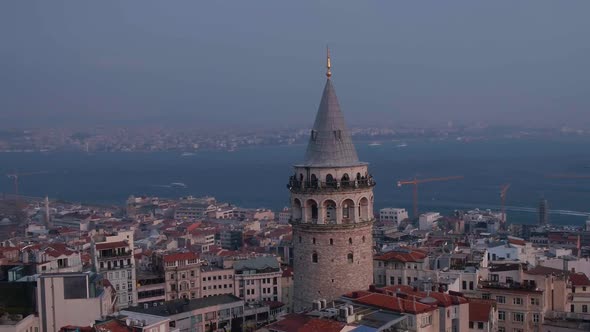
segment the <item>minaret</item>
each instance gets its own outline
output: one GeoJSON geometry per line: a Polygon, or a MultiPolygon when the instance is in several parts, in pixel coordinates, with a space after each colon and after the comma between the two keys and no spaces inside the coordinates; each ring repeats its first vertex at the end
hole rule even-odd
{"type": "Polygon", "coordinates": [[[331,80],[331,58],[328,50],[326,67],[327,78],[313,128],[311,131],[304,162],[294,166],[294,173],[291,177],[288,186],[291,193],[291,199],[294,253],[294,309],[298,311],[312,308],[312,302],[320,300],[333,301],[348,292],[367,289],[373,280],[372,246],[373,204],[373,188],[375,183],[368,171],[368,164],[359,161],[350,133],[345,123],[331,80]]]}
{"type": "Polygon", "coordinates": [[[45,198],[45,224],[47,228],[50,228],[51,226],[51,219],[49,205],[49,199],[47,195],[45,198]]]}

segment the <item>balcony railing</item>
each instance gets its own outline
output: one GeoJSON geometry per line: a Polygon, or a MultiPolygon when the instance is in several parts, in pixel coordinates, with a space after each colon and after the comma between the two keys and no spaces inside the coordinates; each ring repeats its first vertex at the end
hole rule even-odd
{"type": "Polygon", "coordinates": [[[502,289],[512,289],[517,290],[534,291],[537,289],[535,284],[528,284],[520,283],[516,282],[508,283],[493,281],[480,281],[479,285],[483,288],[502,289]]]}
{"type": "Polygon", "coordinates": [[[360,188],[369,188],[375,186],[376,184],[372,177],[352,180],[347,180],[324,182],[316,180],[314,181],[301,181],[297,180],[294,176],[291,176],[289,182],[287,186],[291,191],[304,192],[327,191],[334,190],[332,191],[353,189],[360,188]]]}
{"type": "Polygon", "coordinates": [[[556,320],[581,320],[590,321],[590,313],[586,313],[566,312],[554,311],[550,311],[545,314],[545,319],[556,320]]]}

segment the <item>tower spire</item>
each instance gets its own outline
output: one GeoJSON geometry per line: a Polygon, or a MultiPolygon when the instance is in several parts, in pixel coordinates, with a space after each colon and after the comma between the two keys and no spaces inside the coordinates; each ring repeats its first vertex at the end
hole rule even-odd
{"type": "Polygon", "coordinates": [[[326,47],[327,53],[327,60],[326,64],[327,70],[326,75],[329,80],[332,74],[331,71],[331,66],[330,51],[328,46],[326,47]]]}

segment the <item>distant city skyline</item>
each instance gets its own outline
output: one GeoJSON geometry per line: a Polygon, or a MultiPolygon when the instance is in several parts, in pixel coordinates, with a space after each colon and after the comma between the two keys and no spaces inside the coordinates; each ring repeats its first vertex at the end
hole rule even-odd
{"type": "Polygon", "coordinates": [[[4,42],[0,55],[3,73],[0,83],[0,121],[2,127],[111,126],[155,126],[207,128],[236,128],[309,127],[317,107],[323,79],[324,51],[327,43],[332,49],[334,81],[349,127],[400,124],[437,126],[452,122],[457,125],[481,121],[490,125],[563,126],[590,127],[590,65],[590,51],[585,42],[590,25],[587,19],[590,3],[586,1],[559,2],[530,0],[518,2],[491,2],[477,3],[470,1],[403,3],[314,2],[278,3],[272,1],[168,4],[142,1],[55,4],[41,1],[0,3],[0,36],[4,42]]]}

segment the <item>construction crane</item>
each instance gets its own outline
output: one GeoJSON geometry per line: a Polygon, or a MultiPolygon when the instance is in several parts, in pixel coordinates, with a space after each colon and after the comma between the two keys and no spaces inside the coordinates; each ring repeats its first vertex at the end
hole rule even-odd
{"type": "Polygon", "coordinates": [[[8,178],[13,180],[14,184],[14,191],[15,197],[18,197],[19,193],[19,178],[25,176],[35,175],[40,174],[44,174],[48,172],[46,171],[33,172],[25,173],[20,173],[15,171],[15,172],[7,174],[6,175],[8,178]]]}
{"type": "Polygon", "coordinates": [[[418,216],[418,185],[420,184],[432,182],[438,182],[454,180],[465,178],[462,176],[448,176],[450,177],[429,178],[423,179],[419,179],[415,178],[410,180],[404,180],[398,181],[397,186],[401,187],[404,185],[413,185],[413,214],[416,219],[418,216]]]}
{"type": "Polygon", "coordinates": [[[511,184],[507,183],[509,184],[504,184],[501,189],[500,194],[501,201],[502,225],[504,226],[506,219],[505,204],[507,192],[511,185],[511,184]]]}

